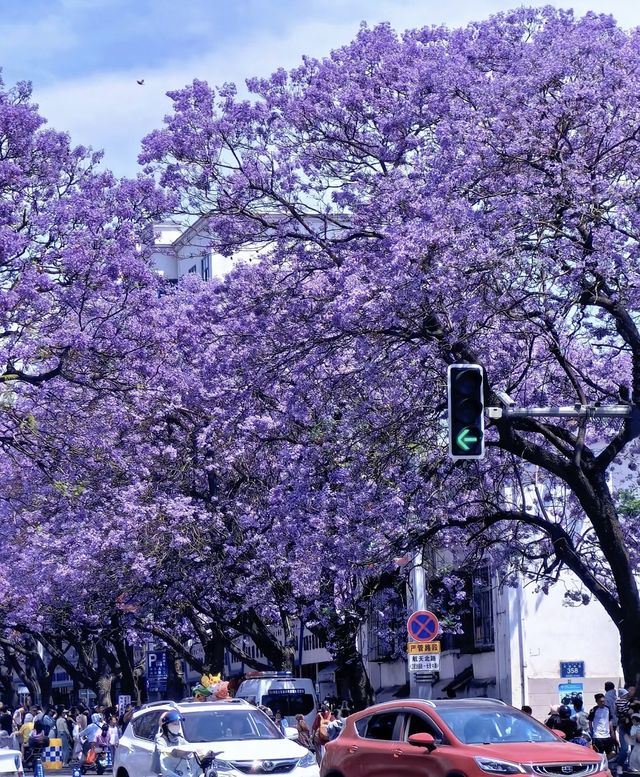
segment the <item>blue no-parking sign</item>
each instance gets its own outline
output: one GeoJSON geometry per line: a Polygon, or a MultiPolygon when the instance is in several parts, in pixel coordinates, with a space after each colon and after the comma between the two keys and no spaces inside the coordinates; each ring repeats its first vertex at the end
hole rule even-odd
{"type": "Polygon", "coordinates": [[[438,619],[432,612],[424,610],[420,610],[411,614],[407,622],[407,629],[409,638],[417,642],[430,642],[437,638],[440,628],[438,619]]]}

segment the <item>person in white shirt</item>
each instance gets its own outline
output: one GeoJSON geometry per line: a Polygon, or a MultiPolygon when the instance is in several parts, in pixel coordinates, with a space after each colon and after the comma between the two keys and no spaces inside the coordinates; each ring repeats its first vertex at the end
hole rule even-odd
{"type": "Polygon", "coordinates": [[[613,730],[613,724],[608,706],[607,706],[604,694],[599,693],[595,695],[596,706],[591,709],[588,718],[590,724],[593,747],[596,752],[604,753],[608,756],[613,753],[615,746],[615,742],[613,730]]]}
{"type": "Polygon", "coordinates": [[[120,734],[116,717],[111,717],[109,722],[108,735],[109,746],[111,755],[111,764],[114,764],[115,752],[119,742],[119,736],[120,734]]]}

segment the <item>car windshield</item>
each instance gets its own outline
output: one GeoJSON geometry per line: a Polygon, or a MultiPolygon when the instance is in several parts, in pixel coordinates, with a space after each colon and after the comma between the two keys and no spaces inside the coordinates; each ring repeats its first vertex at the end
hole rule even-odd
{"type": "Polygon", "coordinates": [[[438,713],[444,722],[458,739],[465,744],[493,744],[521,742],[546,742],[557,741],[557,737],[546,727],[527,714],[510,709],[485,711],[477,709],[454,708],[439,709],[438,713]]]}
{"type": "Polygon", "coordinates": [[[183,731],[185,739],[189,742],[196,743],[237,740],[270,739],[280,739],[282,735],[275,725],[259,710],[213,710],[191,711],[184,713],[183,731]]]}
{"type": "Polygon", "coordinates": [[[306,693],[304,689],[271,689],[268,693],[262,696],[261,703],[271,709],[275,713],[280,712],[283,718],[293,720],[297,714],[307,715],[315,710],[315,706],[314,697],[310,694],[306,693]]]}

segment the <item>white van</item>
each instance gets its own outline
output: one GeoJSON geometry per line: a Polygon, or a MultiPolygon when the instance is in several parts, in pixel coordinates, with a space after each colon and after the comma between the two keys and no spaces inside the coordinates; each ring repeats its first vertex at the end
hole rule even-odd
{"type": "Polygon", "coordinates": [[[255,705],[264,705],[268,707],[275,713],[279,710],[290,726],[295,726],[295,716],[302,713],[311,730],[319,706],[315,686],[312,680],[308,678],[294,678],[291,672],[280,671],[266,672],[249,672],[241,683],[234,697],[244,699],[255,705]]]}

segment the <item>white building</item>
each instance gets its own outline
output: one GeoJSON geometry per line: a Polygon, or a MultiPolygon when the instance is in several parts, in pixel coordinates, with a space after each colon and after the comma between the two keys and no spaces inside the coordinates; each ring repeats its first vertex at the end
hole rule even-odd
{"type": "MultiPolygon", "coordinates": [[[[210,246],[211,241],[206,229],[207,221],[202,217],[186,228],[175,222],[169,221],[154,225],[155,248],[150,259],[157,270],[166,281],[177,284],[179,279],[189,274],[196,274],[204,280],[209,280],[215,277],[221,277],[229,271],[238,257],[231,259],[213,251],[210,246]]],[[[254,252],[243,252],[247,259],[254,252]]]]}
{"type": "Polygon", "coordinates": [[[390,660],[376,650],[375,628],[363,629],[363,652],[371,682],[378,701],[413,695],[435,698],[485,696],[500,698],[517,707],[527,704],[532,707],[534,716],[543,720],[547,717],[550,705],[566,702],[576,695],[582,695],[586,709],[594,705],[593,694],[604,691],[604,683],[609,680],[619,686],[623,685],[618,631],[600,604],[595,600],[587,605],[569,607],[565,603],[564,584],[570,581],[571,573],[564,573],[563,578],[546,595],[533,585],[501,586],[494,575],[474,585],[472,615],[465,623],[464,633],[457,635],[441,634],[440,671],[433,682],[410,685],[406,661],[390,660]]]}
{"type": "Polygon", "coordinates": [[[564,582],[573,582],[571,573],[565,571],[560,581],[545,594],[536,591],[534,586],[495,589],[495,640],[494,663],[497,681],[496,694],[516,705],[529,704],[538,718],[546,716],[550,704],[557,704],[577,693],[583,696],[585,707],[590,708],[594,703],[593,694],[604,691],[604,683],[609,680],[621,687],[624,681],[621,667],[619,633],[601,605],[595,599],[587,605],[567,607],[564,598],[564,582]]]}

